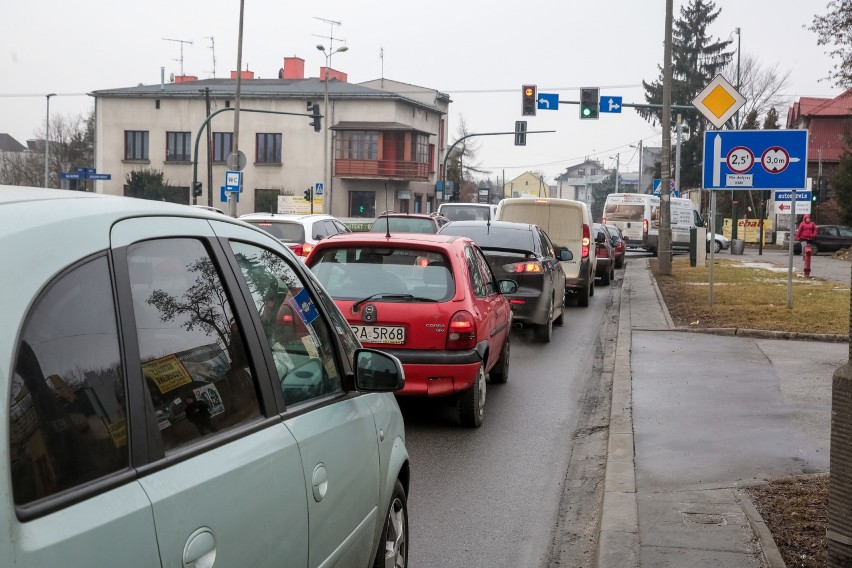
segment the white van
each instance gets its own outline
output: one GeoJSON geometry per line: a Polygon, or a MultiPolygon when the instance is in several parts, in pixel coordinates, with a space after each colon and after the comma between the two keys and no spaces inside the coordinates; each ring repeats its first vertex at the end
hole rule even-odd
{"type": "MultiPolygon", "coordinates": [[[[622,231],[626,246],[630,248],[643,248],[656,255],[658,248],[658,238],[660,222],[660,197],[648,194],[624,193],[608,194],[603,210],[602,223],[618,226],[622,231]]],[[[673,249],[689,249],[690,228],[704,225],[691,199],[671,197],[670,209],[673,249]]]]}
{"type": "Polygon", "coordinates": [[[571,251],[573,259],[560,262],[566,277],[566,293],[570,292],[577,295],[578,305],[585,307],[589,305],[589,297],[593,295],[597,260],[592,235],[593,224],[589,208],[585,203],[573,200],[552,198],[507,198],[500,201],[497,211],[497,220],[536,224],[545,231],[556,248],[566,248],[571,251]]]}
{"type": "Polygon", "coordinates": [[[439,205],[437,213],[446,216],[450,221],[471,220],[495,220],[497,206],[492,204],[476,203],[462,203],[455,202],[451,203],[443,203],[439,205]]]}

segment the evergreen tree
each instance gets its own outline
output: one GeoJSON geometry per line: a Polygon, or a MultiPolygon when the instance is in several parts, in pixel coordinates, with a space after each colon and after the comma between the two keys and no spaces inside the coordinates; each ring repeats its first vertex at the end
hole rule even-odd
{"type": "Polygon", "coordinates": [[[776,109],[773,107],[768,111],[765,119],[763,125],[763,130],[774,129],[780,129],[779,118],[776,109]]]}
{"type": "MultiPolygon", "coordinates": [[[[605,203],[607,196],[615,191],[615,180],[616,172],[612,171],[606,178],[599,183],[592,185],[592,197],[591,208],[592,218],[596,220],[600,220],[602,216],[605,203]]],[[[619,175],[619,187],[623,187],[623,183],[619,175]]]]}
{"type": "Polygon", "coordinates": [[[125,195],[129,197],[185,204],[189,204],[189,188],[179,188],[169,185],[165,179],[163,171],[149,170],[134,170],[127,174],[125,195]]]}
{"type": "MultiPolygon", "coordinates": [[[[852,225],[852,154],[848,149],[841,155],[840,162],[830,178],[831,185],[835,193],[835,198],[839,206],[843,224],[848,225],[852,225]]],[[[846,138],[847,149],[852,142],[852,141],[848,135],[846,138]]]]}
{"type": "Polygon", "coordinates": [[[758,113],[756,109],[752,109],[754,110],[749,111],[746,116],[740,127],[741,129],[746,130],[755,130],[759,129],[758,118],[758,113]]]}

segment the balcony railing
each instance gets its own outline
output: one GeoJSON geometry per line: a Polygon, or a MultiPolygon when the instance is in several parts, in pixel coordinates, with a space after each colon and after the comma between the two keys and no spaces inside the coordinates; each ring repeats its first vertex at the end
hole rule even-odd
{"type": "Polygon", "coordinates": [[[366,160],[336,159],[334,163],[335,176],[373,177],[378,178],[397,178],[417,180],[428,180],[428,164],[408,161],[388,160],[366,160]]]}

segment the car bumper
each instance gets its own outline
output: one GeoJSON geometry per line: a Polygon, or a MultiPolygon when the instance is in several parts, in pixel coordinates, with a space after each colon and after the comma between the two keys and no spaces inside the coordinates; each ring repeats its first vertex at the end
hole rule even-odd
{"type": "Polygon", "coordinates": [[[548,307],[541,291],[530,291],[529,293],[506,295],[511,307],[513,319],[513,323],[541,325],[545,323],[548,317],[547,311],[548,307]]]}
{"type": "Polygon", "coordinates": [[[477,375],[482,359],[478,351],[474,350],[454,351],[433,351],[423,350],[390,349],[386,351],[397,357],[403,365],[405,376],[405,387],[394,394],[401,397],[416,396],[439,397],[459,393],[472,387],[477,375]]]}
{"type": "Polygon", "coordinates": [[[613,263],[612,259],[606,258],[598,257],[597,261],[596,272],[596,277],[602,277],[607,275],[610,271],[613,263]]]}
{"type": "Polygon", "coordinates": [[[588,277],[590,270],[590,260],[588,258],[580,262],[580,268],[577,277],[570,277],[566,276],[565,283],[565,287],[566,291],[577,291],[584,290],[589,284],[589,277],[588,277]]]}

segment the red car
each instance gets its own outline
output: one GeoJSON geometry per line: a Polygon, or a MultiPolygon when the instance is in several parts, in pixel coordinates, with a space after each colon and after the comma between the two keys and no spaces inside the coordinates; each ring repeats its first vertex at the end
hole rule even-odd
{"type": "Polygon", "coordinates": [[[405,372],[405,387],[396,393],[400,396],[457,397],[458,417],[464,427],[479,427],[483,421],[487,377],[493,383],[504,383],[508,378],[510,347],[511,310],[505,295],[517,291],[517,284],[511,280],[496,280],[481,250],[469,238],[446,235],[386,235],[374,233],[351,233],[318,243],[305,262],[332,297],[362,344],[387,351],[400,359],[405,372]]]}

